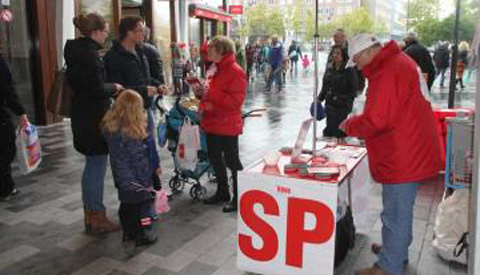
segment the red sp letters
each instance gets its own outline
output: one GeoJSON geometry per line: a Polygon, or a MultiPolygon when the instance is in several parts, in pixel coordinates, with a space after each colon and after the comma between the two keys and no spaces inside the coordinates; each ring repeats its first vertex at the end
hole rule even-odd
{"type": "MultiPolygon", "coordinates": [[[[316,244],[326,243],[333,235],[335,222],[334,215],[327,205],[317,201],[299,198],[291,197],[288,200],[288,205],[286,239],[286,265],[302,268],[303,264],[303,246],[305,243],[316,244]],[[305,213],[309,213],[315,216],[316,222],[315,228],[308,230],[305,229],[305,213]]],[[[262,191],[256,190],[252,190],[243,194],[240,201],[240,215],[246,225],[262,238],[263,243],[263,247],[259,249],[253,248],[252,237],[244,234],[239,234],[238,239],[239,247],[243,254],[254,260],[264,262],[270,261],[276,257],[278,250],[278,237],[274,228],[255,214],[253,208],[256,203],[262,204],[265,214],[275,216],[280,216],[279,207],[274,197],[262,191]]]]}

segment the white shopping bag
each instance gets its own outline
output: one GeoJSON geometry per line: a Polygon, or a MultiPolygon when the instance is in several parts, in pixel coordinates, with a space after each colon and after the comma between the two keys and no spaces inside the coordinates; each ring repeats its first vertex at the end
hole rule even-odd
{"type": "Polygon", "coordinates": [[[448,197],[444,196],[443,200],[439,203],[433,229],[434,235],[433,246],[439,255],[439,256],[448,261],[454,261],[466,265],[468,260],[467,254],[467,250],[459,250],[460,253],[455,253],[461,243],[462,238],[469,228],[468,218],[469,213],[470,191],[467,189],[456,189],[453,194],[448,197]]]}
{"type": "Polygon", "coordinates": [[[196,167],[197,161],[197,154],[200,147],[200,142],[199,129],[198,125],[192,125],[191,120],[187,117],[186,117],[180,131],[179,139],[176,154],[176,161],[180,168],[193,171],[196,167]]]}
{"type": "Polygon", "coordinates": [[[40,143],[37,130],[35,126],[29,123],[24,125],[21,125],[18,131],[16,139],[17,155],[17,159],[19,163],[19,167],[21,172],[25,174],[29,173],[38,167],[40,163],[42,158],[41,153],[40,143]]]}

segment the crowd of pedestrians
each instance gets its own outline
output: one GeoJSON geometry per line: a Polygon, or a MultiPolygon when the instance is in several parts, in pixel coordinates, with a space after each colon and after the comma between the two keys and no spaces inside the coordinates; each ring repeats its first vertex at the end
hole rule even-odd
{"type": "MultiPolygon", "coordinates": [[[[152,110],[155,97],[167,95],[170,89],[165,85],[162,57],[156,47],[150,42],[148,29],[141,17],[125,17],[119,22],[118,36],[104,57],[100,53],[110,30],[107,21],[100,15],[93,13],[75,17],[72,21],[82,37],[67,41],[64,50],[67,78],[73,90],[71,121],[74,148],[86,158],[81,180],[85,231],[89,234],[100,234],[123,230],[122,241],[136,246],[149,245],[158,240],[149,229],[157,215],[152,208],[153,191],[161,189],[160,179],[162,172],[154,132],[155,126],[152,110]],[[118,190],[120,226],[108,219],[103,201],[104,183],[109,158],[115,186],[118,190]]],[[[431,106],[422,93],[420,83],[424,78],[430,90],[436,78],[440,76],[440,87],[444,87],[446,71],[451,60],[449,46],[445,43],[440,44],[432,55],[413,32],[405,36],[403,49],[394,40],[382,44],[375,36],[362,33],[348,40],[344,29],[336,29],[333,35],[334,44],[329,52],[317,101],[325,104],[327,122],[322,136],[338,138],[353,136],[366,140],[371,175],[383,187],[382,243],[374,246],[380,257],[373,267],[360,270],[355,274],[364,275],[402,274],[412,239],[413,208],[419,184],[436,174],[440,168],[435,126],[431,106]],[[367,100],[364,112],[356,116],[350,115],[356,97],[364,91],[368,80],[367,100]]],[[[216,36],[206,40],[199,48],[191,49],[193,58],[200,59],[207,79],[191,86],[199,101],[200,126],[206,134],[208,158],[216,175],[217,189],[213,196],[205,200],[204,204],[223,204],[223,212],[236,211],[238,206],[237,189],[238,184],[237,175],[243,168],[239,155],[239,138],[243,130],[242,108],[248,84],[260,73],[265,75],[266,92],[280,91],[284,88],[287,74],[297,75],[299,60],[306,74],[312,62],[294,39],[287,49],[277,36],[272,36],[269,43],[243,45],[224,36],[216,36]],[[229,191],[228,169],[231,175],[233,193],[229,191]]],[[[11,174],[10,166],[15,154],[15,130],[7,109],[20,117],[21,125],[29,121],[13,87],[12,76],[5,60],[0,58],[0,182],[0,198],[4,201],[17,193],[11,174]]],[[[464,40],[459,46],[457,81],[463,89],[464,70],[469,66],[469,45],[464,40]]]]}

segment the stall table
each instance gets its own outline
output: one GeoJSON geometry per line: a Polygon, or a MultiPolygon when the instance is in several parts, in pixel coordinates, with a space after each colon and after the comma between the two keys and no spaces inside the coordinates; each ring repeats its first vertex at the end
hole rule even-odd
{"type": "MultiPolygon", "coordinates": [[[[246,271],[271,275],[332,275],[334,267],[335,241],[335,224],[346,211],[348,205],[352,205],[350,180],[353,172],[366,155],[366,148],[357,146],[335,145],[321,150],[328,153],[331,159],[335,159],[336,154],[343,155],[343,164],[328,162],[321,166],[337,166],[340,172],[338,176],[326,179],[319,179],[297,173],[285,173],[284,166],[292,162],[290,155],[282,155],[279,160],[277,166],[271,167],[266,166],[263,160],[258,161],[239,174],[238,196],[239,194],[237,264],[239,269],[246,271]]],[[[302,155],[308,159],[312,155],[302,155]]]]}

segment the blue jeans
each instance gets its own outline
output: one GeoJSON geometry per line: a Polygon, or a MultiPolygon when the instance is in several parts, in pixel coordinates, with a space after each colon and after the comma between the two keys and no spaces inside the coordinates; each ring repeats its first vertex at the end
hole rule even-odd
{"type": "Polygon", "coordinates": [[[399,275],[403,274],[403,261],[408,259],[408,249],[412,241],[413,211],[418,185],[417,183],[404,183],[402,184],[383,184],[382,189],[383,210],[381,214],[381,219],[383,224],[382,229],[382,249],[377,264],[381,268],[388,273],[399,275]]]}
{"type": "Polygon", "coordinates": [[[103,203],[104,181],[106,171],[108,155],[96,155],[94,156],[85,156],[85,167],[83,173],[81,182],[82,184],[82,198],[85,209],[90,210],[105,210],[105,207],[103,203]]]}
{"type": "Polygon", "coordinates": [[[282,72],[281,67],[275,68],[275,70],[272,66],[272,70],[268,79],[266,90],[270,90],[272,85],[275,80],[277,87],[278,90],[281,90],[282,86],[282,72]]]}

